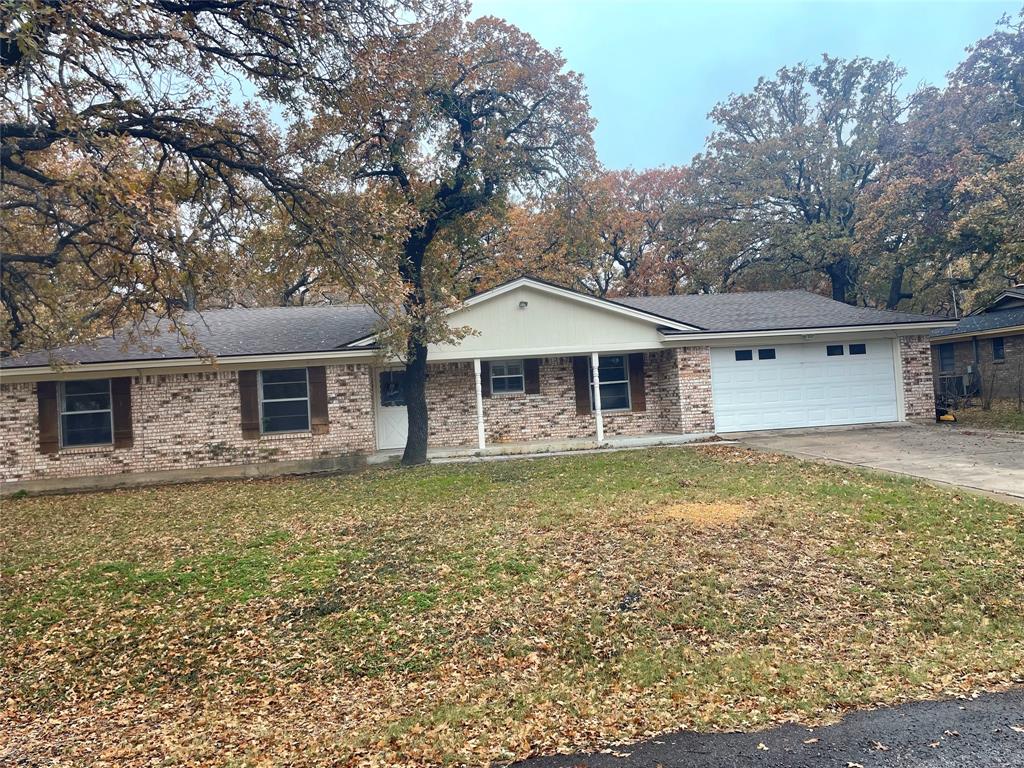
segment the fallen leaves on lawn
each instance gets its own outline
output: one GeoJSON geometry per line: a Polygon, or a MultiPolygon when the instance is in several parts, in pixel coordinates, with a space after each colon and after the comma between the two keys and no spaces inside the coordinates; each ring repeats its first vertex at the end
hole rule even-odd
{"type": "Polygon", "coordinates": [[[0,763],[71,765],[391,766],[488,765],[540,754],[607,748],[673,729],[720,730],[763,728],[781,722],[829,723],[851,708],[990,689],[1024,681],[1023,531],[1020,509],[900,480],[717,446],[407,470],[377,470],[350,477],[226,483],[18,500],[6,506],[0,596],[0,763]]]}

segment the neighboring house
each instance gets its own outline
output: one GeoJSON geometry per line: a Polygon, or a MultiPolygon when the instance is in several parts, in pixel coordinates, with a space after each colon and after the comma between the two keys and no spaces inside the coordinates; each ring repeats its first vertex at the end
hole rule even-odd
{"type": "MultiPolygon", "coordinates": [[[[450,318],[450,325],[474,329],[460,343],[431,346],[427,385],[431,448],[469,453],[522,443],[578,441],[577,446],[624,436],[697,436],[719,432],[929,419],[935,416],[928,332],[950,323],[939,318],[854,307],[803,291],[636,298],[602,300],[529,278],[520,278],[468,299],[450,318]]],[[[204,356],[182,347],[173,331],[147,341],[146,348],[114,338],[0,361],[0,433],[5,489],[58,487],[77,477],[78,485],[110,483],[110,476],[129,472],[151,480],[325,469],[360,464],[368,455],[399,450],[406,440],[407,420],[401,389],[402,367],[382,357],[373,340],[378,317],[363,305],[211,310],[184,318],[204,356]]]]}
{"type": "Polygon", "coordinates": [[[935,329],[931,335],[936,394],[942,401],[954,401],[965,396],[988,394],[995,398],[1016,398],[1024,368],[1024,285],[1002,292],[994,301],[964,317],[954,327],[935,329]]]}

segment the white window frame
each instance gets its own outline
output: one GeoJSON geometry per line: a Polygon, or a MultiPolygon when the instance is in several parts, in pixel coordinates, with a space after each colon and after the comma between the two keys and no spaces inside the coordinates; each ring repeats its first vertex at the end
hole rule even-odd
{"type": "Polygon", "coordinates": [[[66,384],[85,380],[76,380],[59,383],[58,414],[58,430],[60,447],[72,449],[99,446],[106,446],[113,445],[114,435],[113,408],[111,380],[106,378],[109,409],[97,409],[86,411],[65,411],[66,401],[66,384]],[[105,413],[109,416],[111,440],[105,442],[68,445],[65,443],[64,426],[64,416],[91,413],[105,413]]]}
{"type": "Polygon", "coordinates": [[[525,393],[525,364],[523,359],[510,359],[502,360],[490,361],[490,388],[492,396],[516,395],[525,393]],[[494,385],[496,379],[508,380],[517,378],[520,380],[520,389],[507,389],[497,390],[494,385]],[[509,373],[496,374],[495,371],[496,366],[505,366],[505,371],[509,363],[519,363],[520,374],[507,374],[509,373]]]}
{"type": "MultiPolygon", "coordinates": [[[[601,377],[600,382],[601,386],[616,384],[626,384],[627,404],[624,408],[608,408],[604,406],[605,399],[602,395],[602,412],[606,413],[627,412],[632,411],[632,395],[629,375],[629,355],[624,353],[620,355],[599,355],[599,367],[601,359],[609,357],[622,357],[623,361],[623,368],[625,379],[607,380],[601,377]]],[[[595,408],[594,397],[594,387],[593,382],[594,376],[592,360],[588,361],[590,401],[592,412],[595,408]]]]}
{"type": "Polygon", "coordinates": [[[270,398],[265,402],[287,402],[305,400],[306,404],[307,425],[306,429],[290,430],[277,430],[267,431],[265,427],[264,406],[264,383],[263,378],[264,370],[259,370],[258,385],[258,391],[260,426],[260,433],[268,435],[309,433],[311,428],[310,393],[308,373],[308,367],[304,368],[286,369],[268,369],[273,371],[288,370],[303,370],[305,375],[306,393],[305,398],[270,398]]]}

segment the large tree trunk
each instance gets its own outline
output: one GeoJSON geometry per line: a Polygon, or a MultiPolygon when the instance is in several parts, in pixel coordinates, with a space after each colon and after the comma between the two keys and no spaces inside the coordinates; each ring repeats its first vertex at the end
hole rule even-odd
{"type": "Polygon", "coordinates": [[[901,300],[906,299],[913,298],[913,292],[904,292],[903,287],[905,272],[905,265],[897,264],[894,268],[890,281],[889,294],[886,303],[886,308],[891,310],[896,309],[901,300]]]}
{"type": "Polygon", "coordinates": [[[403,386],[408,418],[408,436],[401,463],[405,465],[425,464],[427,455],[428,425],[428,416],[426,398],[427,347],[415,334],[410,337],[407,346],[407,357],[403,386]]]}
{"type": "Polygon", "coordinates": [[[849,294],[850,290],[854,285],[853,268],[847,259],[843,258],[836,261],[826,267],[826,272],[831,281],[832,295],[833,300],[849,303],[849,294]]]}

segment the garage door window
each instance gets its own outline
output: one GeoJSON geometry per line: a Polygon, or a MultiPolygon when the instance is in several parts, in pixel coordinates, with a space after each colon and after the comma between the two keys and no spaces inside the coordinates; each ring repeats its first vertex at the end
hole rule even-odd
{"type": "Polygon", "coordinates": [[[844,354],[844,350],[843,345],[828,345],[826,350],[827,356],[841,356],[844,354]]]}
{"type": "Polygon", "coordinates": [[[866,344],[849,344],[849,355],[866,355],[866,344]]]}
{"type": "Polygon", "coordinates": [[[735,361],[749,361],[753,360],[753,354],[752,350],[735,350],[735,361]]]}
{"type": "Polygon", "coordinates": [[[772,360],[776,359],[776,350],[773,348],[763,348],[758,350],[758,360],[772,360]]]}

